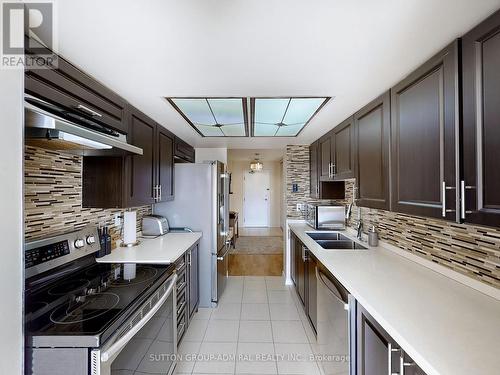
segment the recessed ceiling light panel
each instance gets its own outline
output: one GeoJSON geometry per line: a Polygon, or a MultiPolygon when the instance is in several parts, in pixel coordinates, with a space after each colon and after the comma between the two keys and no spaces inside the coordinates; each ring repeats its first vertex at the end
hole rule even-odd
{"type": "Polygon", "coordinates": [[[309,122],[313,117],[326,103],[331,97],[289,97],[285,98],[251,98],[252,136],[259,137],[296,137],[309,122]]]}
{"type": "Polygon", "coordinates": [[[244,137],[248,136],[247,106],[245,98],[210,98],[167,98],[168,101],[180,114],[198,133],[204,137],[244,137]]]}

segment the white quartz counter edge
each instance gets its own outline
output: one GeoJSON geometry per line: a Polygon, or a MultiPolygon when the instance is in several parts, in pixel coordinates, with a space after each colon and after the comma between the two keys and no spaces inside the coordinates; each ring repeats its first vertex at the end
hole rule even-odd
{"type": "Polygon", "coordinates": [[[174,262],[184,253],[199,241],[202,235],[201,232],[195,232],[191,233],[171,233],[152,239],[147,239],[141,238],[139,245],[132,247],[119,247],[112,251],[110,254],[95,260],[100,263],[126,263],[149,264],[170,264],[174,262]]]}
{"type": "Polygon", "coordinates": [[[419,365],[428,374],[454,375],[487,374],[495,373],[500,366],[500,301],[486,295],[382,247],[371,248],[367,251],[338,251],[324,250],[305,233],[312,229],[305,224],[290,224],[290,228],[314,255],[350,292],[419,365]]]}

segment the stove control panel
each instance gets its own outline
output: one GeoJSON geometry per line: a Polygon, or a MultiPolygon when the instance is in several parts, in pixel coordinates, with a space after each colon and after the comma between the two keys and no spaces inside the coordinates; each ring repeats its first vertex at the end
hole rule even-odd
{"type": "Polygon", "coordinates": [[[88,226],[78,231],[46,239],[30,242],[25,245],[25,274],[26,278],[36,275],[67,263],[76,259],[96,252],[100,250],[100,241],[98,241],[97,227],[88,226]]]}
{"type": "Polygon", "coordinates": [[[47,261],[66,255],[70,253],[68,240],[64,240],[56,243],[25,251],[25,268],[29,268],[47,261]]]}

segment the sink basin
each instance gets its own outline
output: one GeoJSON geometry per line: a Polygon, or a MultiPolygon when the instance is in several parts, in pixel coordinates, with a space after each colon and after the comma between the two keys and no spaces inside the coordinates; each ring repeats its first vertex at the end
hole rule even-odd
{"type": "Polygon", "coordinates": [[[342,234],[338,232],[306,232],[306,234],[314,240],[316,241],[320,240],[341,241],[351,241],[349,238],[342,234]]]}
{"type": "Polygon", "coordinates": [[[350,239],[344,235],[340,233],[336,232],[305,232],[310,237],[324,249],[331,250],[367,250],[368,248],[350,239]]]}
{"type": "Polygon", "coordinates": [[[367,247],[364,246],[358,243],[351,240],[342,241],[320,240],[315,241],[324,249],[331,250],[367,250],[367,247]]]}

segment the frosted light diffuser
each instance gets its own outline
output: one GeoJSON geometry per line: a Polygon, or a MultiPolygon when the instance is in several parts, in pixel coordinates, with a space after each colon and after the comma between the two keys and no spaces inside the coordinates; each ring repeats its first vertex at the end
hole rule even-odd
{"type": "Polygon", "coordinates": [[[204,137],[244,137],[248,135],[248,128],[246,99],[240,98],[166,98],[170,103],[193,128],[204,137]]]}
{"type": "Polygon", "coordinates": [[[290,97],[286,98],[251,98],[252,108],[252,136],[261,137],[296,137],[312,118],[330,98],[326,97],[290,97]]]}

